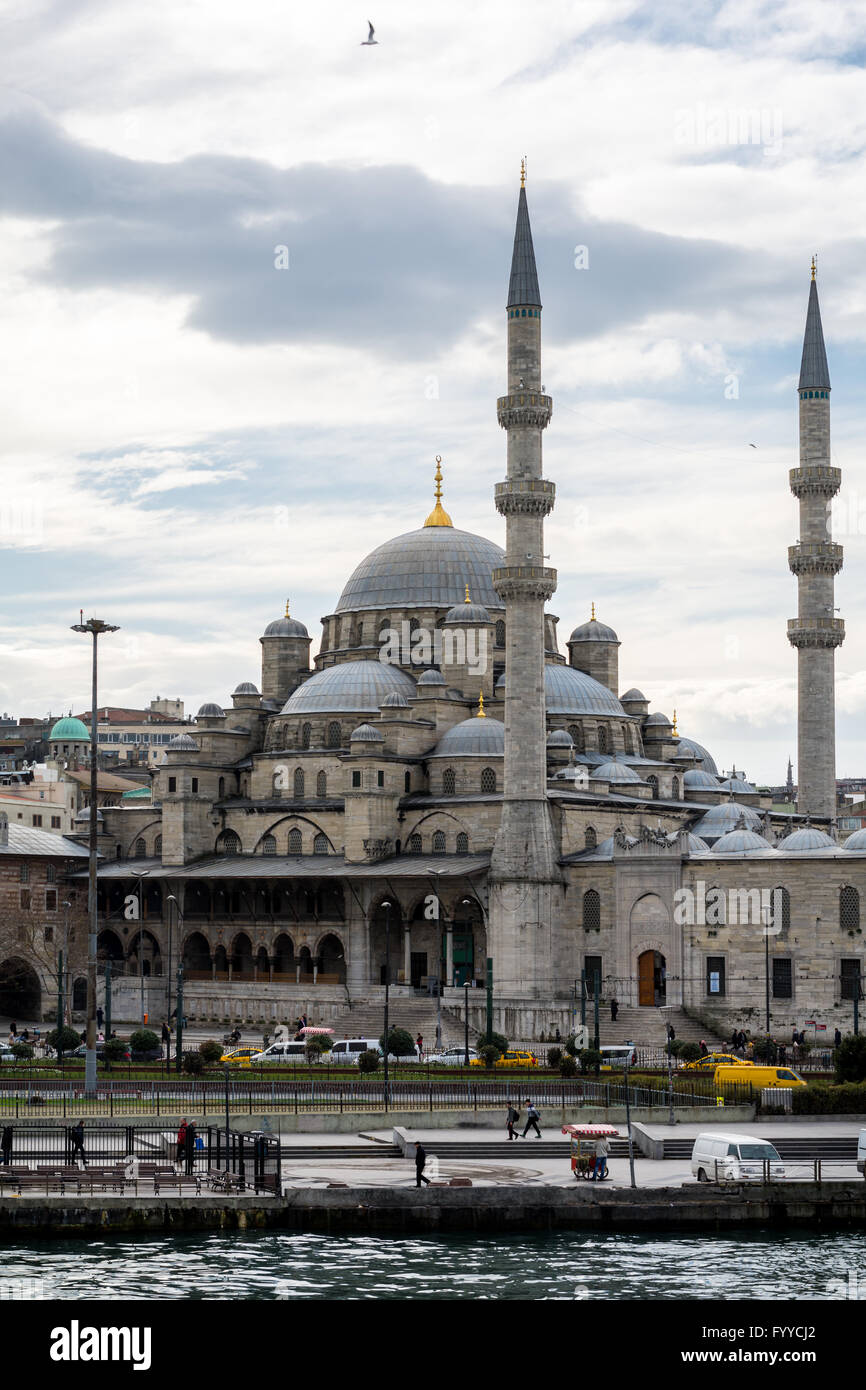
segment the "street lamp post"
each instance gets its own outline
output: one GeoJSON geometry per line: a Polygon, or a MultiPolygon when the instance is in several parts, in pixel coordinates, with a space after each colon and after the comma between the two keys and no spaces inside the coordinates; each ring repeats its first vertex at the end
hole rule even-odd
{"type": "Polygon", "coordinates": [[[133,875],[138,879],[139,917],[138,952],[139,958],[141,1026],[145,1025],[144,992],[144,979],[143,964],[144,946],[143,923],[144,919],[143,898],[143,878],[148,874],[150,870],[132,870],[133,875]]]}
{"type": "Polygon", "coordinates": [[[392,904],[388,900],[380,904],[385,911],[386,918],[385,931],[385,988],[384,1011],[384,1072],[385,1102],[387,1106],[387,1100],[389,1077],[389,992],[390,970],[390,916],[392,904]]]}
{"type": "Polygon", "coordinates": [[[179,921],[178,943],[179,947],[179,964],[181,960],[180,947],[184,921],[184,916],[176,896],[172,894],[167,897],[167,903],[173,904],[173,911],[169,908],[168,962],[168,985],[167,1008],[167,1019],[169,1030],[171,1026],[171,999],[172,977],[172,920],[173,912],[177,914],[179,921]]]}
{"type": "Polygon", "coordinates": [[[97,774],[98,752],[97,661],[98,636],[119,630],[117,626],[109,624],[100,619],[91,618],[84,622],[82,610],[79,624],[71,626],[73,631],[90,634],[92,638],[91,756],[89,851],[89,923],[87,973],[87,1000],[85,1094],[92,1097],[97,1094],[96,1030],[97,941],[98,927],[97,904],[97,774]]]}

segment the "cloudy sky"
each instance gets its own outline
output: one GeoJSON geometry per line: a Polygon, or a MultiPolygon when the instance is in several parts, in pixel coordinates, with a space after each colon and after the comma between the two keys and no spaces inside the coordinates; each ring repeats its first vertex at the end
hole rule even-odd
{"type": "Polygon", "coordinates": [[[559,492],[548,535],[562,643],[593,602],[620,636],[621,687],[636,685],[724,764],[778,782],[795,747],[795,658],[784,632],[797,600],[785,553],[799,531],[786,471],[797,463],[796,386],[812,255],[815,251],[833,391],[833,461],[844,473],[834,532],[846,550],[836,595],[849,635],[838,657],[838,775],[866,774],[866,463],[866,237],[866,9],[859,3],[584,0],[413,7],[381,0],[371,14],[380,44],[364,48],[367,13],[338,0],[319,8],[216,0],[4,0],[0,5],[0,291],[3,303],[0,705],[19,716],[88,705],[89,653],[68,629],[82,607],[123,627],[104,644],[102,700],[141,705],[157,694],[223,702],[239,680],[259,680],[259,633],[290,602],[315,637],[355,564],[380,541],[419,525],[430,508],[435,453],[444,455],[446,505],[458,527],[505,539],[491,496],[506,464],[494,403],[504,384],[504,309],[521,154],[528,155],[528,188],[544,307],[544,379],[555,400],[544,463],[559,492]],[[277,246],[288,247],[289,269],[275,269],[277,246]]]}

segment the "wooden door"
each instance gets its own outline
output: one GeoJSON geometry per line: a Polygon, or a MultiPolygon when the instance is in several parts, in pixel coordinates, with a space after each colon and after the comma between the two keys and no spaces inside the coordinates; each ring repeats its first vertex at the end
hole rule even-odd
{"type": "Polygon", "coordinates": [[[638,1002],[640,1006],[655,1006],[655,953],[652,949],[640,955],[638,961],[638,973],[639,995],[638,1002]]]}

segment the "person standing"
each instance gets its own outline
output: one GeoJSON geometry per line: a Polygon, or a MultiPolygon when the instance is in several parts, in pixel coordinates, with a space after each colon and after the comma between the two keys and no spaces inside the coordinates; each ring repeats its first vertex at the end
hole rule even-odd
{"type": "Polygon", "coordinates": [[[842,1041],[842,1035],[840,1029],[837,1027],[834,1034],[834,1047],[837,1048],[841,1045],[842,1041]]]}
{"type": "Polygon", "coordinates": [[[539,1112],[528,1097],[526,1098],[527,1112],[527,1122],[521,1137],[526,1138],[529,1129],[534,1128],[538,1139],[542,1138],[541,1132],[539,1126],[539,1112]]]}
{"type": "Polygon", "coordinates": [[[422,1144],[417,1141],[415,1155],[416,1179],[416,1188],[420,1188],[422,1183],[426,1185],[430,1185],[430,1180],[424,1176],[424,1169],[426,1165],[427,1156],[422,1144]]]}
{"type": "Polygon", "coordinates": [[[415,1043],[419,1062],[423,1060],[423,1037],[420,1031],[416,1038],[415,1043]]]}
{"type": "Polygon", "coordinates": [[[162,1045],[165,1051],[165,1058],[169,1061],[170,1055],[171,1028],[165,1020],[162,1025],[161,1034],[162,1045]]]}
{"type": "Polygon", "coordinates": [[[183,1161],[185,1154],[187,1127],[187,1121],[184,1117],[178,1130],[176,1148],[176,1162],[179,1166],[183,1161]]]}
{"type": "Polygon", "coordinates": [[[104,1012],[101,1006],[98,1006],[96,1015],[97,1021],[97,1026],[100,1031],[103,1029],[104,1017],[104,1012]]]}
{"type": "Polygon", "coordinates": [[[185,1155],[185,1170],[188,1175],[193,1174],[194,1168],[196,1137],[196,1127],[194,1121],[190,1121],[186,1129],[184,1149],[185,1155]]]}
{"type": "Polygon", "coordinates": [[[610,1152],[610,1146],[608,1141],[604,1136],[600,1136],[596,1142],[595,1151],[595,1162],[593,1176],[593,1180],[601,1180],[607,1176],[607,1158],[610,1152]]]}
{"type": "Polygon", "coordinates": [[[610,1008],[611,1022],[615,1023],[617,1020],[619,1004],[615,997],[610,1000],[610,1008]]]}
{"type": "Polygon", "coordinates": [[[708,1054],[708,1048],[705,1040],[701,1039],[699,1047],[700,1047],[700,1056],[705,1058],[708,1054]]]}
{"type": "Polygon", "coordinates": [[[519,1112],[513,1102],[509,1102],[506,1121],[506,1125],[509,1141],[515,1140],[519,1137],[515,1132],[515,1126],[519,1120],[519,1112]]]}
{"type": "Polygon", "coordinates": [[[8,1125],[3,1128],[2,1135],[2,1141],[0,1141],[0,1153],[2,1157],[1,1161],[3,1166],[9,1166],[11,1162],[13,1137],[13,1127],[8,1125]]]}
{"type": "Polygon", "coordinates": [[[70,1162],[74,1163],[77,1157],[80,1155],[83,1167],[87,1166],[84,1150],[84,1132],[83,1121],[79,1120],[78,1124],[73,1127],[70,1132],[71,1147],[70,1162]]]}

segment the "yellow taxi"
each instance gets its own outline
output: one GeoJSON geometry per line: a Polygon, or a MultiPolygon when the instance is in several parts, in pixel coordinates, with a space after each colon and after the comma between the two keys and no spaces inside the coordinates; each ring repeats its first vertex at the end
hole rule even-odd
{"type": "MultiPolygon", "coordinates": [[[[526,1051],[508,1050],[494,1063],[495,1068],[507,1068],[509,1069],[538,1067],[537,1058],[531,1053],[526,1051]]],[[[483,1058],[477,1057],[470,1060],[470,1066],[477,1066],[484,1067],[485,1063],[483,1058]]]]}
{"type": "Polygon", "coordinates": [[[732,1054],[712,1052],[693,1061],[683,1064],[683,1070],[714,1071],[716,1066],[734,1066],[749,1067],[754,1066],[753,1061],[742,1059],[732,1054]]]}
{"type": "Polygon", "coordinates": [[[220,1064],[249,1068],[251,1064],[250,1061],[251,1057],[261,1052],[261,1047],[242,1047],[231,1050],[220,1057],[220,1064]]]}

